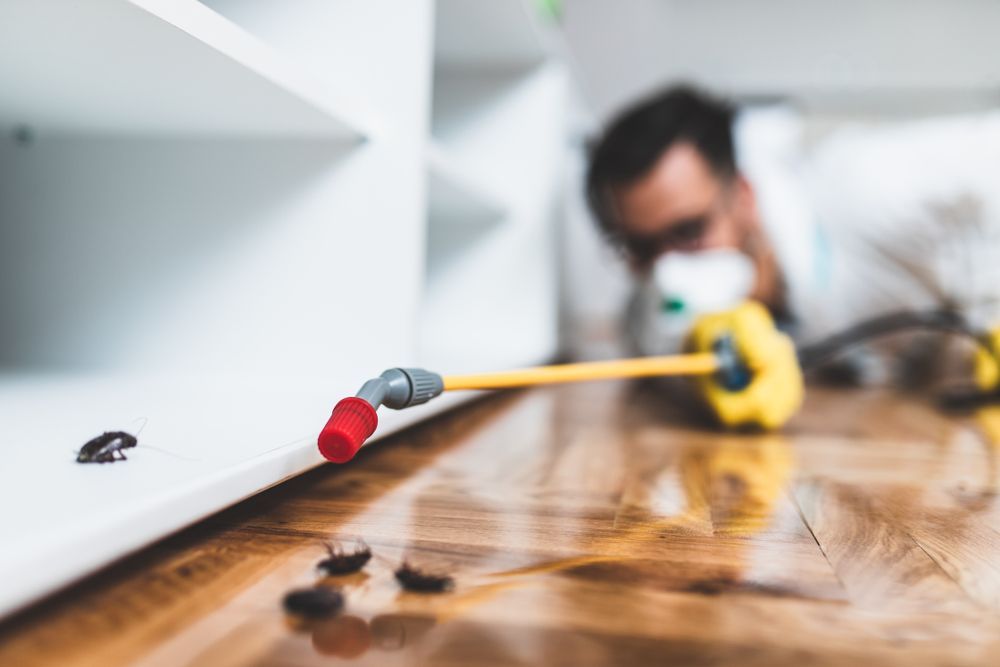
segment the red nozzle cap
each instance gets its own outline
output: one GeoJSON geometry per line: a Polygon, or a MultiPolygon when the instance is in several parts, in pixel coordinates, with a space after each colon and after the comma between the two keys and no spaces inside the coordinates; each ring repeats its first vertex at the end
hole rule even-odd
{"type": "Polygon", "coordinates": [[[365,441],[375,430],[378,422],[375,408],[364,399],[356,397],[348,397],[337,403],[330,418],[318,438],[318,446],[321,453],[327,460],[337,463],[344,463],[352,459],[365,441]]]}

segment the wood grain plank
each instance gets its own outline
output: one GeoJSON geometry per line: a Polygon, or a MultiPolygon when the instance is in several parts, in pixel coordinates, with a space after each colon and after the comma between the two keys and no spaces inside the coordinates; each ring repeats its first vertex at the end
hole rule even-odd
{"type": "Polygon", "coordinates": [[[796,485],[794,494],[806,522],[848,593],[852,604],[865,609],[900,611],[948,611],[972,613],[975,607],[971,600],[905,530],[905,520],[886,510],[884,505],[873,498],[870,490],[819,480],[805,480],[796,485]]]}

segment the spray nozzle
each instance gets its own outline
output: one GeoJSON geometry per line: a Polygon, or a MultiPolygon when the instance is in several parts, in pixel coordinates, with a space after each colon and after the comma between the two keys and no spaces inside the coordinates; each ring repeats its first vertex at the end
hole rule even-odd
{"type": "Polygon", "coordinates": [[[343,399],[337,403],[330,418],[318,437],[318,446],[321,453],[326,459],[338,463],[350,461],[363,444],[374,432],[378,423],[376,410],[381,405],[394,409],[401,409],[424,403],[441,394],[444,388],[441,375],[421,369],[394,368],[385,371],[379,377],[366,381],[356,396],[343,399]]]}
{"type": "Polygon", "coordinates": [[[338,463],[343,463],[351,460],[367,438],[374,432],[378,422],[375,408],[365,400],[357,397],[347,397],[337,403],[327,423],[318,437],[318,446],[321,453],[327,460],[338,463]]]}

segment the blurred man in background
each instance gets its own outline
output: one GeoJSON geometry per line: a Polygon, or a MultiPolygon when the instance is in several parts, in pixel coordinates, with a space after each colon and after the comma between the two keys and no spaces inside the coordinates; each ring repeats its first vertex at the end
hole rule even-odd
{"type": "Polygon", "coordinates": [[[764,303],[780,327],[800,340],[811,340],[875,315],[902,310],[948,309],[960,311],[973,326],[986,329],[1000,324],[1000,113],[905,123],[894,127],[858,127],[832,136],[808,155],[801,151],[795,122],[787,110],[740,117],[729,103],[690,87],[673,87],[638,104],[613,121],[593,148],[586,185],[589,204],[606,238],[623,252],[636,281],[626,320],[627,335],[635,350],[646,355],[676,352],[697,315],[727,309],[748,298],[764,303]]]}

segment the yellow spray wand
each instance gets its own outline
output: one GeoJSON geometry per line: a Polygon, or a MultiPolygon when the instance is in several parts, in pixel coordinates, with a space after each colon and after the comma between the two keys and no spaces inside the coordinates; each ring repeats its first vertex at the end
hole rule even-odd
{"type": "Polygon", "coordinates": [[[490,373],[446,376],[442,378],[444,391],[506,388],[596,380],[661,376],[710,374],[720,369],[719,355],[712,353],[687,354],[554,365],[490,373]]]}
{"type": "Polygon", "coordinates": [[[326,459],[340,463],[350,460],[377,426],[377,409],[381,404],[397,410],[424,403],[446,391],[495,389],[593,380],[678,375],[697,375],[740,370],[729,340],[723,340],[724,345],[714,352],[565,364],[480,374],[442,376],[422,369],[408,368],[393,368],[366,382],[356,396],[345,398],[338,402],[318,439],[318,448],[326,459]]]}

